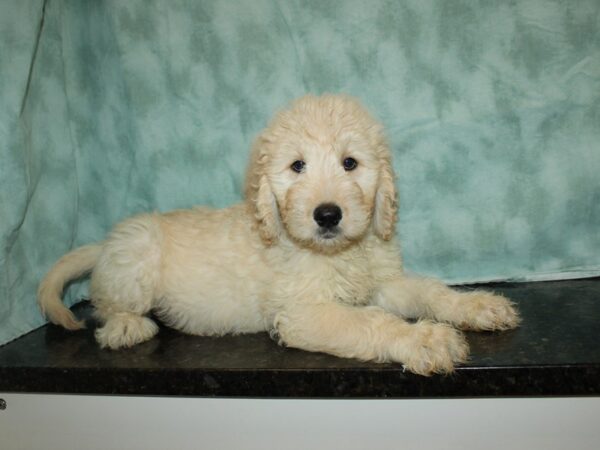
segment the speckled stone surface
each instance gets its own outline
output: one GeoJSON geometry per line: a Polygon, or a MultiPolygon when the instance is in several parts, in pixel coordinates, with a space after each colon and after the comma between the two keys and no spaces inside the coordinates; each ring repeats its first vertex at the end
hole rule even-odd
{"type": "MultiPolygon", "coordinates": [[[[505,294],[518,304],[524,322],[519,329],[501,333],[467,333],[471,349],[471,360],[450,376],[423,377],[404,372],[399,364],[375,364],[279,347],[266,333],[216,338],[184,335],[164,327],[153,340],[130,349],[117,351],[99,349],[93,338],[94,323],[88,319],[88,329],[72,333],[50,324],[0,348],[0,392],[30,392],[200,396],[273,397],[317,398],[321,397],[388,398],[576,395],[600,395],[600,279],[555,282],[490,284],[481,287],[505,294]]],[[[90,307],[85,304],[76,307],[77,314],[89,317],[90,307]]]]}

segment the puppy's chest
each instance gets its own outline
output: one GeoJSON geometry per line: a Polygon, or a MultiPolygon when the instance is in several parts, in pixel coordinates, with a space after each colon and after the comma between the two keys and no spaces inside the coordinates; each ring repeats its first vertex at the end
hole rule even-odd
{"type": "Polygon", "coordinates": [[[369,303],[375,289],[375,284],[366,255],[358,254],[347,258],[325,257],[306,258],[296,261],[292,258],[286,271],[288,275],[293,273],[296,280],[293,284],[298,288],[298,295],[303,293],[314,297],[322,297],[328,299],[340,301],[347,304],[358,305],[369,303]]]}
{"type": "Polygon", "coordinates": [[[355,264],[348,264],[342,265],[338,264],[334,264],[325,270],[326,276],[323,281],[328,283],[331,294],[335,299],[347,304],[359,305],[369,303],[375,289],[373,279],[367,265],[355,264]]]}

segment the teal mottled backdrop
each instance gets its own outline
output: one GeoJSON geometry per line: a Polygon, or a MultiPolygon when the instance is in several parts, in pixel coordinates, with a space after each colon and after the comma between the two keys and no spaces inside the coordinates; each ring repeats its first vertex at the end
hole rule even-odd
{"type": "MultiPolygon", "coordinates": [[[[113,224],[134,213],[206,204],[225,206],[239,200],[246,157],[251,141],[277,108],[303,93],[343,92],[358,96],[387,127],[399,180],[401,207],[399,233],[407,269],[456,282],[498,279],[539,279],[600,275],[600,2],[596,0],[463,1],[443,0],[384,1],[242,1],[158,1],[6,0],[0,6],[0,344],[44,323],[35,306],[35,286],[53,262],[70,248],[101,239],[113,224]]],[[[86,292],[86,284],[74,284],[68,292],[69,301],[86,292]]]]}

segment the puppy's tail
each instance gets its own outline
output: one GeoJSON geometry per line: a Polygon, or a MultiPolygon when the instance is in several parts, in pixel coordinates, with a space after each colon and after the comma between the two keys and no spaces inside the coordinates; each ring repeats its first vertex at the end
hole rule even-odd
{"type": "Polygon", "coordinates": [[[78,321],[70,310],[64,306],[61,299],[64,287],[69,281],[79,278],[92,270],[95,266],[101,252],[102,246],[98,244],[93,244],[78,248],[60,258],[54,266],[49,271],[40,284],[38,291],[38,303],[42,313],[45,316],[54,324],[60,325],[69,330],[77,330],[85,327],[84,321],[78,321]]]}

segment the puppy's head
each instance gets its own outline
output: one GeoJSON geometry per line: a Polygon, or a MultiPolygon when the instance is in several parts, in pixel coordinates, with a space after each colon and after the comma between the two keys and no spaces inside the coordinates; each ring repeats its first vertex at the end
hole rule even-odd
{"type": "Polygon", "coordinates": [[[261,236],[266,243],[273,243],[284,233],[297,244],[323,252],[333,252],[351,245],[373,232],[382,239],[389,240],[393,235],[396,216],[396,197],[390,152],[381,127],[356,100],[346,96],[334,95],[315,96],[309,95],[296,100],[286,109],[278,113],[270,124],[256,139],[247,173],[245,193],[258,223],[261,236]]]}

